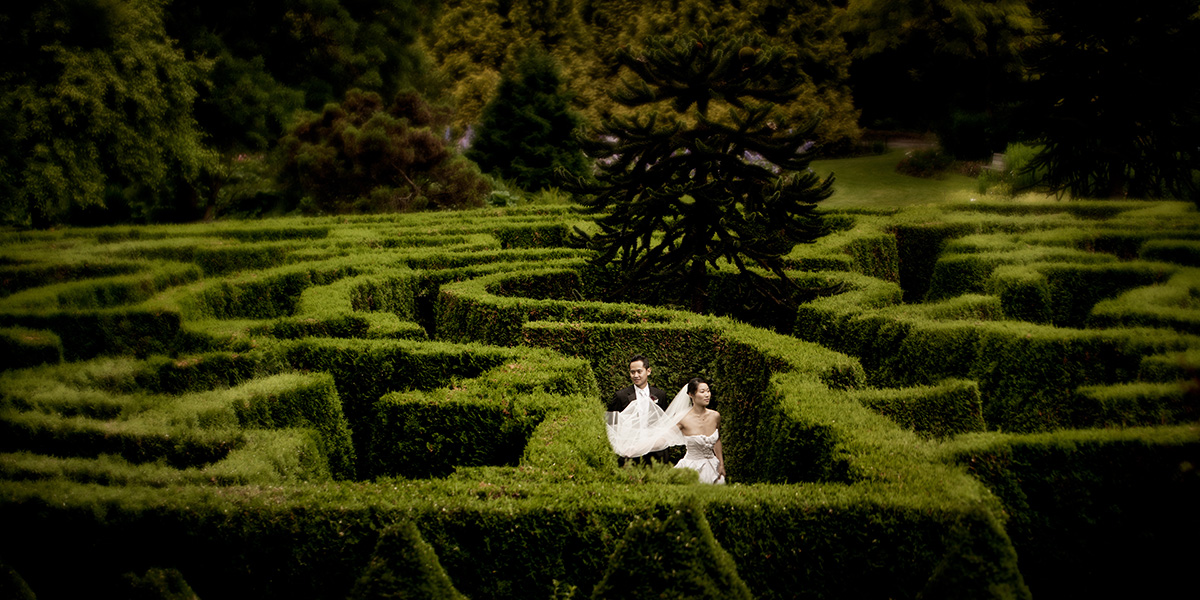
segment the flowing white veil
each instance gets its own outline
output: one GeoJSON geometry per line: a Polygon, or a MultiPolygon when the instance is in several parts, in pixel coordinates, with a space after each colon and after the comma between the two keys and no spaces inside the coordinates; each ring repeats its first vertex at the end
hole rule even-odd
{"type": "Polygon", "coordinates": [[[691,403],[686,384],[674,398],[665,412],[655,403],[646,399],[636,399],[621,411],[610,411],[606,413],[607,432],[611,447],[620,457],[635,457],[664,449],[670,446],[685,445],[685,439],[677,424],[691,410],[691,403]]]}

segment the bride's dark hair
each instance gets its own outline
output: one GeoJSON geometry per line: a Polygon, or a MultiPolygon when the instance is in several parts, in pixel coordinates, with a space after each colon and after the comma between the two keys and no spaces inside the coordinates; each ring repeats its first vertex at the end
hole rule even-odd
{"type": "Polygon", "coordinates": [[[701,377],[696,377],[691,379],[690,379],[687,385],[687,392],[689,396],[694,395],[698,389],[699,384],[703,383],[711,386],[711,384],[705,379],[701,377]]]}

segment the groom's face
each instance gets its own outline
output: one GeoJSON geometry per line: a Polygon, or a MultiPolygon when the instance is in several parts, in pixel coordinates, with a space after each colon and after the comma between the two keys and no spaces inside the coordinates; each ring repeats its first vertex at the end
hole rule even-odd
{"type": "Polygon", "coordinates": [[[647,383],[648,378],[650,374],[650,368],[646,367],[642,361],[634,361],[630,363],[629,372],[631,380],[634,386],[640,388],[644,387],[647,383]]]}

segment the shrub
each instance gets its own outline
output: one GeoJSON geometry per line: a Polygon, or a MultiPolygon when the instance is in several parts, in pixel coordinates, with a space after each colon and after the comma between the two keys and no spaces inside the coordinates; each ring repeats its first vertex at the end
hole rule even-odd
{"type": "Polygon", "coordinates": [[[409,478],[444,477],[460,466],[500,465],[516,466],[534,429],[541,420],[542,416],[503,398],[492,399],[456,398],[461,388],[455,387],[446,392],[427,392],[393,393],[383,397],[374,405],[375,415],[370,431],[371,436],[366,466],[371,477],[400,475],[409,478]]]}
{"type": "Polygon", "coordinates": [[[283,374],[254,380],[222,394],[225,398],[229,398],[239,426],[245,429],[259,429],[310,428],[320,434],[321,454],[328,462],[330,471],[335,478],[350,479],[355,477],[355,454],[350,435],[350,429],[332,376],[322,373],[313,375],[283,374]]]}
{"type": "Polygon", "coordinates": [[[1200,279],[1195,269],[1182,270],[1160,285],[1149,285],[1129,290],[1114,298],[1100,301],[1091,310],[1087,320],[1088,326],[1101,327],[1134,327],[1138,326],[1162,327],[1193,334],[1200,334],[1200,279]]]}
{"type": "Polygon", "coordinates": [[[196,247],[191,259],[208,275],[218,275],[240,271],[268,269],[283,266],[289,253],[299,247],[290,241],[280,243],[254,243],[243,246],[196,247]]]}
{"type": "Polygon", "coordinates": [[[987,485],[1000,498],[1010,516],[1005,528],[1021,561],[1021,573],[1034,596],[1172,595],[1178,588],[1177,574],[1186,573],[1188,552],[1180,552],[1200,523],[1193,505],[1200,483],[1194,471],[1180,466],[1196,462],[1200,446],[1185,426],[1155,429],[1085,430],[1014,436],[992,434],[962,437],[947,455],[987,485]],[[1157,572],[1161,577],[1122,576],[1118,573],[1140,573],[1157,572]]]}
{"type": "Polygon", "coordinates": [[[0,312],[0,326],[50,331],[62,341],[62,355],[64,360],[75,361],[103,355],[130,355],[142,357],[158,353],[170,353],[181,346],[180,326],[181,318],[180,313],[136,308],[132,309],[83,310],[40,312],[0,312]]]}
{"type": "Polygon", "coordinates": [[[1200,395],[1195,385],[1182,381],[1175,382],[1151,383],[1138,382],[1103,386],[1082,386],[1076,390],[1076,397],[1073,402],[1082,414],[1078,421],[1082,426],[1105,427],[1123,427],[1183,424],[1195,421],[1200,417],[1200,395]]]}
{"type": "Polygon", "coordinates": [[[1089,330],[1062,330],[1053,328],[1019,325],[994,324],[980,330],[978,359],[968,376],[977,381],[983,394],[984,415],[989,427],[1012,432],[1046,431],[1060,428],[1089,427],[1094,422],[1075,401],[1075,390],[1081,386],[1114,384],[1134,380],[1141,367],[1142,357],[1185,348],[1193,342],[1172,332],[1145,329],[1089,330]]]}
{"type": "Polygon", "coordinates": [[[565,247],[569,246],[570,232],[566,225],[560,224],[550,225],[529,225],[504,227],[495,230],[494,235],[500,243],[502,249],[565,247]]]}
{"type": "Polygon", "coordinates": [[[142,575],[134,573],[128,573],[123,577],[128,587],[128,597],[132,600],[194,600],[198,598],[178,570],[173,569],[151,568],[142,575]]]}
{"type": "Polygon", "coordinates": [[[900,173],[916,177],[927,178],[937,178],[943,176],[953,163],[953,157],[938,149],[910,150],[897,165],[895,170],[900,173]]]}

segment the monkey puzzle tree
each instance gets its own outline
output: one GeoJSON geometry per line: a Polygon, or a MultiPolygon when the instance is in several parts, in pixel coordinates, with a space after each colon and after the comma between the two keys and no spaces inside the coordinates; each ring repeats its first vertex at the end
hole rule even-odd
{"type": "Polygon", "coordinates": [[[833,176],[823,180],[806,168],[812,159],[812,122],[800,127],[784,121],[776,105],[794,98],[798,78],[780,50],[762,47],[759,38],[691,33],[648,40],[645,50],[619,50],[617,60],[638,78],[625,78],[612,96],[619,105],[642,111],[607,116],[584,144],[584,152],[598,161],[595,179],[573,178],[568,185],[585,214],[595,215],[599,231],[592,235],[576,229],[578,241],[597,251],[592,263],[600,267],[616,261],[624,280],[617,294],[654,282],[678,285],[689,292],[692,311],[705,312],[709,266],[728,260],[773,301],[787,302],[778,285],[795,286],[786,275],[784,257],[796,244],[814,241],[825,232],[815,207],[832,193],[833,176]],[[777,281],[754,272],[754,266],[771,272],[777,281]]]}

